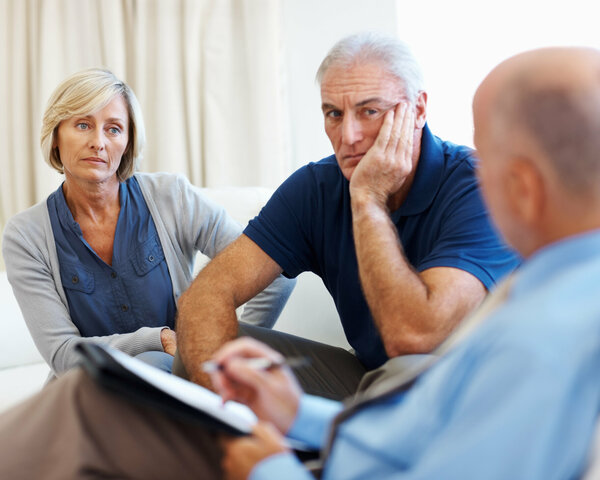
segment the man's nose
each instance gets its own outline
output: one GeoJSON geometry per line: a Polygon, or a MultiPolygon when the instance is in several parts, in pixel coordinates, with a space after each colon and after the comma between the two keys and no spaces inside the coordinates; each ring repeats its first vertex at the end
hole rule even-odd
{"type": "Polygon", "coordinates": [[[354,144],[362,139],[363,134],[362,130],[362,126],[360,122],[354,115],[349,114],[344,116],[342,122],[342,139],[343,143],[350,145],[354,144]]]}

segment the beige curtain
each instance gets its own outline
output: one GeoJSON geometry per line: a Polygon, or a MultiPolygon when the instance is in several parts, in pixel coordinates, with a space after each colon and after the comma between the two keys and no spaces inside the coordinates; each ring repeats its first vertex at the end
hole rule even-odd
{"type": "Polygon", "coordinates": [[[69,73],[91,66],[107,66],[132,86],[142,105],[148,138],[141,170],[182,172],[194,183],[202,186],[249,185],[275,187],[290,173],[290,159],[285,150],[283,102],[281,22],[280,0],[0,0],[0,142],[4,154],[0,158],[0,228],[14,214],[43,199],[58,186],[62,178],[42,161],[39,145],[40,120],[48,97],[56,85],[69,73]]]}

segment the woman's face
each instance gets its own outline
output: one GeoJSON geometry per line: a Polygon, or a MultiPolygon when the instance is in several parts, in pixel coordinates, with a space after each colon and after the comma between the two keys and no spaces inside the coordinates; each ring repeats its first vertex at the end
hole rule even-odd
{"type": "Polygon", "coordinates": [[[101,183],[115,179],[117,170],[128,145],[129,117],[125,100],[121,95],[117,95],[102,109],[85,116],[76,116],[62,121],[59,125],[56,135],[54,146],[58,148],[67,181],[80,181],[96,183],[101,183]]]}

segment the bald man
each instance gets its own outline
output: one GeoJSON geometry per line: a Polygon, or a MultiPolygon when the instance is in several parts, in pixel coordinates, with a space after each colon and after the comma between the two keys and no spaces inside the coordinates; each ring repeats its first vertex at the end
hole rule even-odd
{"type": "Polygon", "coordinates": [[[336,402],[302,394],[289,370],[282,368],[258,372],[249,367],[243,357],[265,357],[278,361],[278,354],[256,341],[241,338],[220,349],[215,360],[224,367],[212,378],[226,398],[246,401],[260,418],[253,435],[222,441],[223,454],[200,428],[183,424],[105,393],[80,372],[71,373],[50,385],[45,393],[0,418],[0,478],[83,478],[86,471],[127,478],[157,478],[162,471],[174,478],[215,478],[221,474],[215,466],[221,461],[228,478],[277,479],[312,478],[284,443],[283,434],[324,450],[323,479],[517,479],[538,480],[580,478],[587,468],[587,459],[600,404],[600,303],[597,298],[600,266],[600,52],[592,49],[558,48],[526,52],[502,63],[483,81],[474,98],[475,141],[481,160],[479,170],[483,192],[494,220],[510,244],[527,259],[515,275],[490,295],[478,314],[463,322],[463,327],[441,347],[442,359],[409,375],[401,374],[370,397],[358,397],[345,409],[336,402]],[[47,454],[48,441],[67,446],[58,463],[47,454]],[[198,445],[196,449],[184,448],[181,457],[171,454],[173,446],[198,445]],[[67,454],[76,445],[83,454],[67,454]],[[124,455],[124,445],[135,452],[124,455]],[[111,431],[119,440],[110,443],[111,431]],[[66,477],[61,472],[80,472],[66,477]],[[25,455],[19,445],[28,445],[25,455]],[[18,477],[25,470],[30,477],[18,477]]]}

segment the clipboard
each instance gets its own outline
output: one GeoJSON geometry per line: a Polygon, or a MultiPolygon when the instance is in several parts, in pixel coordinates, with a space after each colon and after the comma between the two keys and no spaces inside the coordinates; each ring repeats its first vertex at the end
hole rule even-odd
{"type": "Polygon", "coordinates": [[[75,346],[81,357],[80,364],[97,383],[105,389],[122,396],[135,403],[159,410],[180,421],[197,423],[210,431],[238,436],[250,434],[256,418],[249,408],[235,402],[227,402],[224,406],[219,396],[200,386],[146,364],[115,349],[94,343],[83,342],[75,346]]]}

